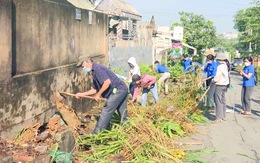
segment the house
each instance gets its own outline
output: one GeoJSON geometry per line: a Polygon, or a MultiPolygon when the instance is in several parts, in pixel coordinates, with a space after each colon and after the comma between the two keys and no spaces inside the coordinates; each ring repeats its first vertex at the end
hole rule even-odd
{"type": "Polygon", "coordinates": [[[102,0],[97,5],[95,9],[105,13],[108,15],[109,19],[109,29],[110,37],[115,37],[119,39],[133,39],[136,35],[137,25],[137,21],[141,21],[141,16],[137,10],[130,4],[122,0],[102,0]]]}

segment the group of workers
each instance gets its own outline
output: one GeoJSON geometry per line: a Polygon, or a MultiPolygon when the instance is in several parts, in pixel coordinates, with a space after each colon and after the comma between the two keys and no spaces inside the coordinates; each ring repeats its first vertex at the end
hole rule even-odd
{"type": "MultiPolygon", "coordinates": [[[[107,100],[102,110],[97,124],[92,134],[96,134],[106,129],[113,115],[116,110],[121,118],[121,124],[127,120],[127,100],[128,93],[132,93],[132,98],[131,102],[136,102],[137,98],[140,88],[142,88],[142,94],[141,105],[146,106],[147,95],[149,91],[152,93],[156,104],[159,100],[158,92],[156,82],[156,77],[151,75],[145,74],[140,74],[140,69],[134,57],[131,57],[127,62],[130,68],[128,77],[129,87],[113,72],[106,67],[102,65],[95,63],[92,59],[88,58],[82,59],[77,63],[76,67],[81,67],[83,71],[89,73],[91,72],[93,80],[93,85],[89,91],[76,93],[76,99],[85,96],[94,95],[94,99],[97,101],[100,100],[101,96],[107,99],[107,100]]],[[[166,96],[168,93],[168,81],[170,77],[170,74],[168,69],[157,61],[154,63],[156,66],[156,72],[162,74],[158,82],[159,87],[158,88],[160,92],[162,82],[164,82],[164,92],[166,96]]]]}
{"type": "MultiPolygon", "coordinates": [[[[141,105],[146,107],[147,94],[151,91],[156,104],[159,100],[158,94],[161,90],[162,81],[164,84],[164,94],[168,95],[168,82],[170,77],[170,73],[168,69],[157,61],[154,63],[156,67],[155,71],[162,74],[158,82],[158,89],[157,91],[156,77],[151,75],[140,73],[140,69],[134,57],[131,57],[127,62],[130,68],[128,77],[129,87],[113,72],[104,66],[96,63],[89,58],[78,61],[77,67],[82,67],[82,70],[88,73],[91,72],[93,80],[93,85],[89,91],[76,93],[76,99],[85,96],[93,95],[96,101],[100,100],[101,96],[107,99],[107,100],[102,110],[97,124],[92,134],[96,134],[106,129],[116,109],[121,119],[121,124],[127,120],[127,102],[126,100],[129,93],[133,94],[131,102],[136,102],[139,90],[142,88],[142,94],[141,105]]],[[[188,72],[187,68],[190,65],[196,65],[208,75],[204,80],[207,87],[210,87],[208,94],[212,107],[215,108],[216,114],[216,121],[220,121],[225,120],[226,104],[225,93],[230,82],[229,63],[224,53],[220,53],[215,56],[212,54],[207,54],[207,63],[205,68],[199,63],[191,59],[184,55],[184,72],[188,72]]],[[[254,75],[254,68],[252,65],[252,57],[247,57],[244,59],[245,63],[245,68],[239,72],[243,77],[242,100],[243,109],[242,114],[251,114],[250,98],[253,91],[254,82],[252,79],[254,75]]]]}
{"type": "MultiPolygon", "coordinates": [[[[206,74],[206,77],[202,80],[205,82],[208,89],[207,98],[207,102],[206,106],[210,109],[208,110],[215,112],[216,116],[215,122],[219,122],[225,120],[226,120],[226,112],[230,112],[232,110],[226,109],[226,101],[225,94],[227,90],[230,86],[230,70],[231,70],[229,61],[224,53],[219,53],[215,55],[213,51],[208,51],[206,54],[207,62],[204,68],[200,63],[199,66],[206,74]]],[[[243,77],[243,81],[241,93],[241,97],[242,109],[241,114],[246,115],[251,115],[251,96],[253,92],[254,86],[256,85],[255,72],[256,70],[252,64],[253,60],[251,56],[246,56],[244,59],[244,63],[245,65],[243,69],[237,69],[237,72],[243,77]]],[[[189,62],[189,59],[186,59],[186,63],[189,62]]],[[[186,66],[184,61],[184,67],[186,66]]]]}

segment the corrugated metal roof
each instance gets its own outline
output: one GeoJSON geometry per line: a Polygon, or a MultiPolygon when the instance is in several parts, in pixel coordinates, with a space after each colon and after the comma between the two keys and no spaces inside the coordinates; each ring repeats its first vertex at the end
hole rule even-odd
{"type": "Polygon", "coordinates": [[[73,5],[78,8],[89,10],[94,10],[95,6],[91,3],[90,4],[89,0],[66,0],[73,5]]]}
{"type": "Polygon", "coordinates": [[[129,17],[137,20],[141,18],[141,16],[137,10],[130,4],[124,1],[120,0],[104,0],[99,3],[99,4],[96,8],[96,9],[104,12],[110,15],[114,15],[124,17],[129,17]]]}

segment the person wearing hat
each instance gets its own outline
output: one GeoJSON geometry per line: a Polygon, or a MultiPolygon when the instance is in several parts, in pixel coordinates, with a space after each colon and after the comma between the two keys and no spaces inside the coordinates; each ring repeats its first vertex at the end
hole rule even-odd
{"type": "Polygon", "coordinates": [[[158,82],[159,86],[158,84],[159,91],[160,93],[161,87],[161,83],[164,82],[164,90],[165,88],[164,94],[167,95],[168,93],[168,83],[170,76],[169,70],[164,66],[159,63],[159,61],[155,61],[155,63],[154,63],[156,66],[155,72],[157,73],[161,73],[163,75],[159,78],[158,82]]]}
{"type": "Polygon", "coordinates": [[[224,53],[218,53],[216,56],[216,60],[218,60],[219,64],[219,65],[217,68],[216,74],[214,78],[213,77],[213,81],[215,84],[215,90],[214,97],[216,108],[216,122],[220,121],[225,120],[226,106],[226,101],[225,94],[227,90],[227,88],[230,82],[229,75],[229,66],[230,66],[226,56],[224,53]]]}
{"type": "Polygon", "coordinates": [[[216,74],[218,63],[214,61],[215,58],[213,54],[209,54],[208,56],[207,54],[207,64],[203,70],[206,75],[206,78],[203,79],[203,82],[206,82],[206,86],[207,88],[210,87],[207,94],[207,98],[206,105],[209,109],[210,110],[214,112],[215,104],[214,99],[215,85],[212,81],[216,74]]]}
{"type": "Polygon", "coordinates": [[[141,105],[144,107],[146,106],[147,95],[150,91],[153,95],[155,102],[156,103],[157,103],[159,99],[157,90],[156,81],[156,77],[154,76],[149,75],[145,74],[141,75],[135,74],[134,76],[133,74],[132,80],[133,84],[135,84],[134,92],[132,100],[132,102],[134,102],[136,101],[139,90],[141,87],[143,88],[142,95],[141,105]]]}
{"type": "Polygon", "coordinates": [[[102,132],[108,126],[111,119],[113,115],[116,110],[121,118],[121,123],[127,120],[127,107],[126,98],[128,93],[128,89],[125,83],[121,80],[110,70],[104,66],[93,62],[91,59],[85,59],[82,61],[78,62],[77,67],[82,67],[82,70],[88,73],[91,72],[93,77],[93,87],[89,90],[85,92],[80,92],[76,94],[76,98],[81,98],[79,97],[84,96],[95,95],[94,98],[97,102],[99,100],[101,96],[107,99],[106,103],[101,112],[99,119],[95,128],[93,132],[91,133],[96,134],[99,132],[102,132]]]}

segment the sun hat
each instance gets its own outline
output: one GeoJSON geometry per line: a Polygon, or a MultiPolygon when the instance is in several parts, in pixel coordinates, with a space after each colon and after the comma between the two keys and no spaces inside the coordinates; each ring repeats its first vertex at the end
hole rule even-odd
{"type": "Polygon", "coordinates": [[[223,53],[219,53],[217,54],[215,59],[220,60],[226,60],[227,58],[225,54],[223,53]]]}

